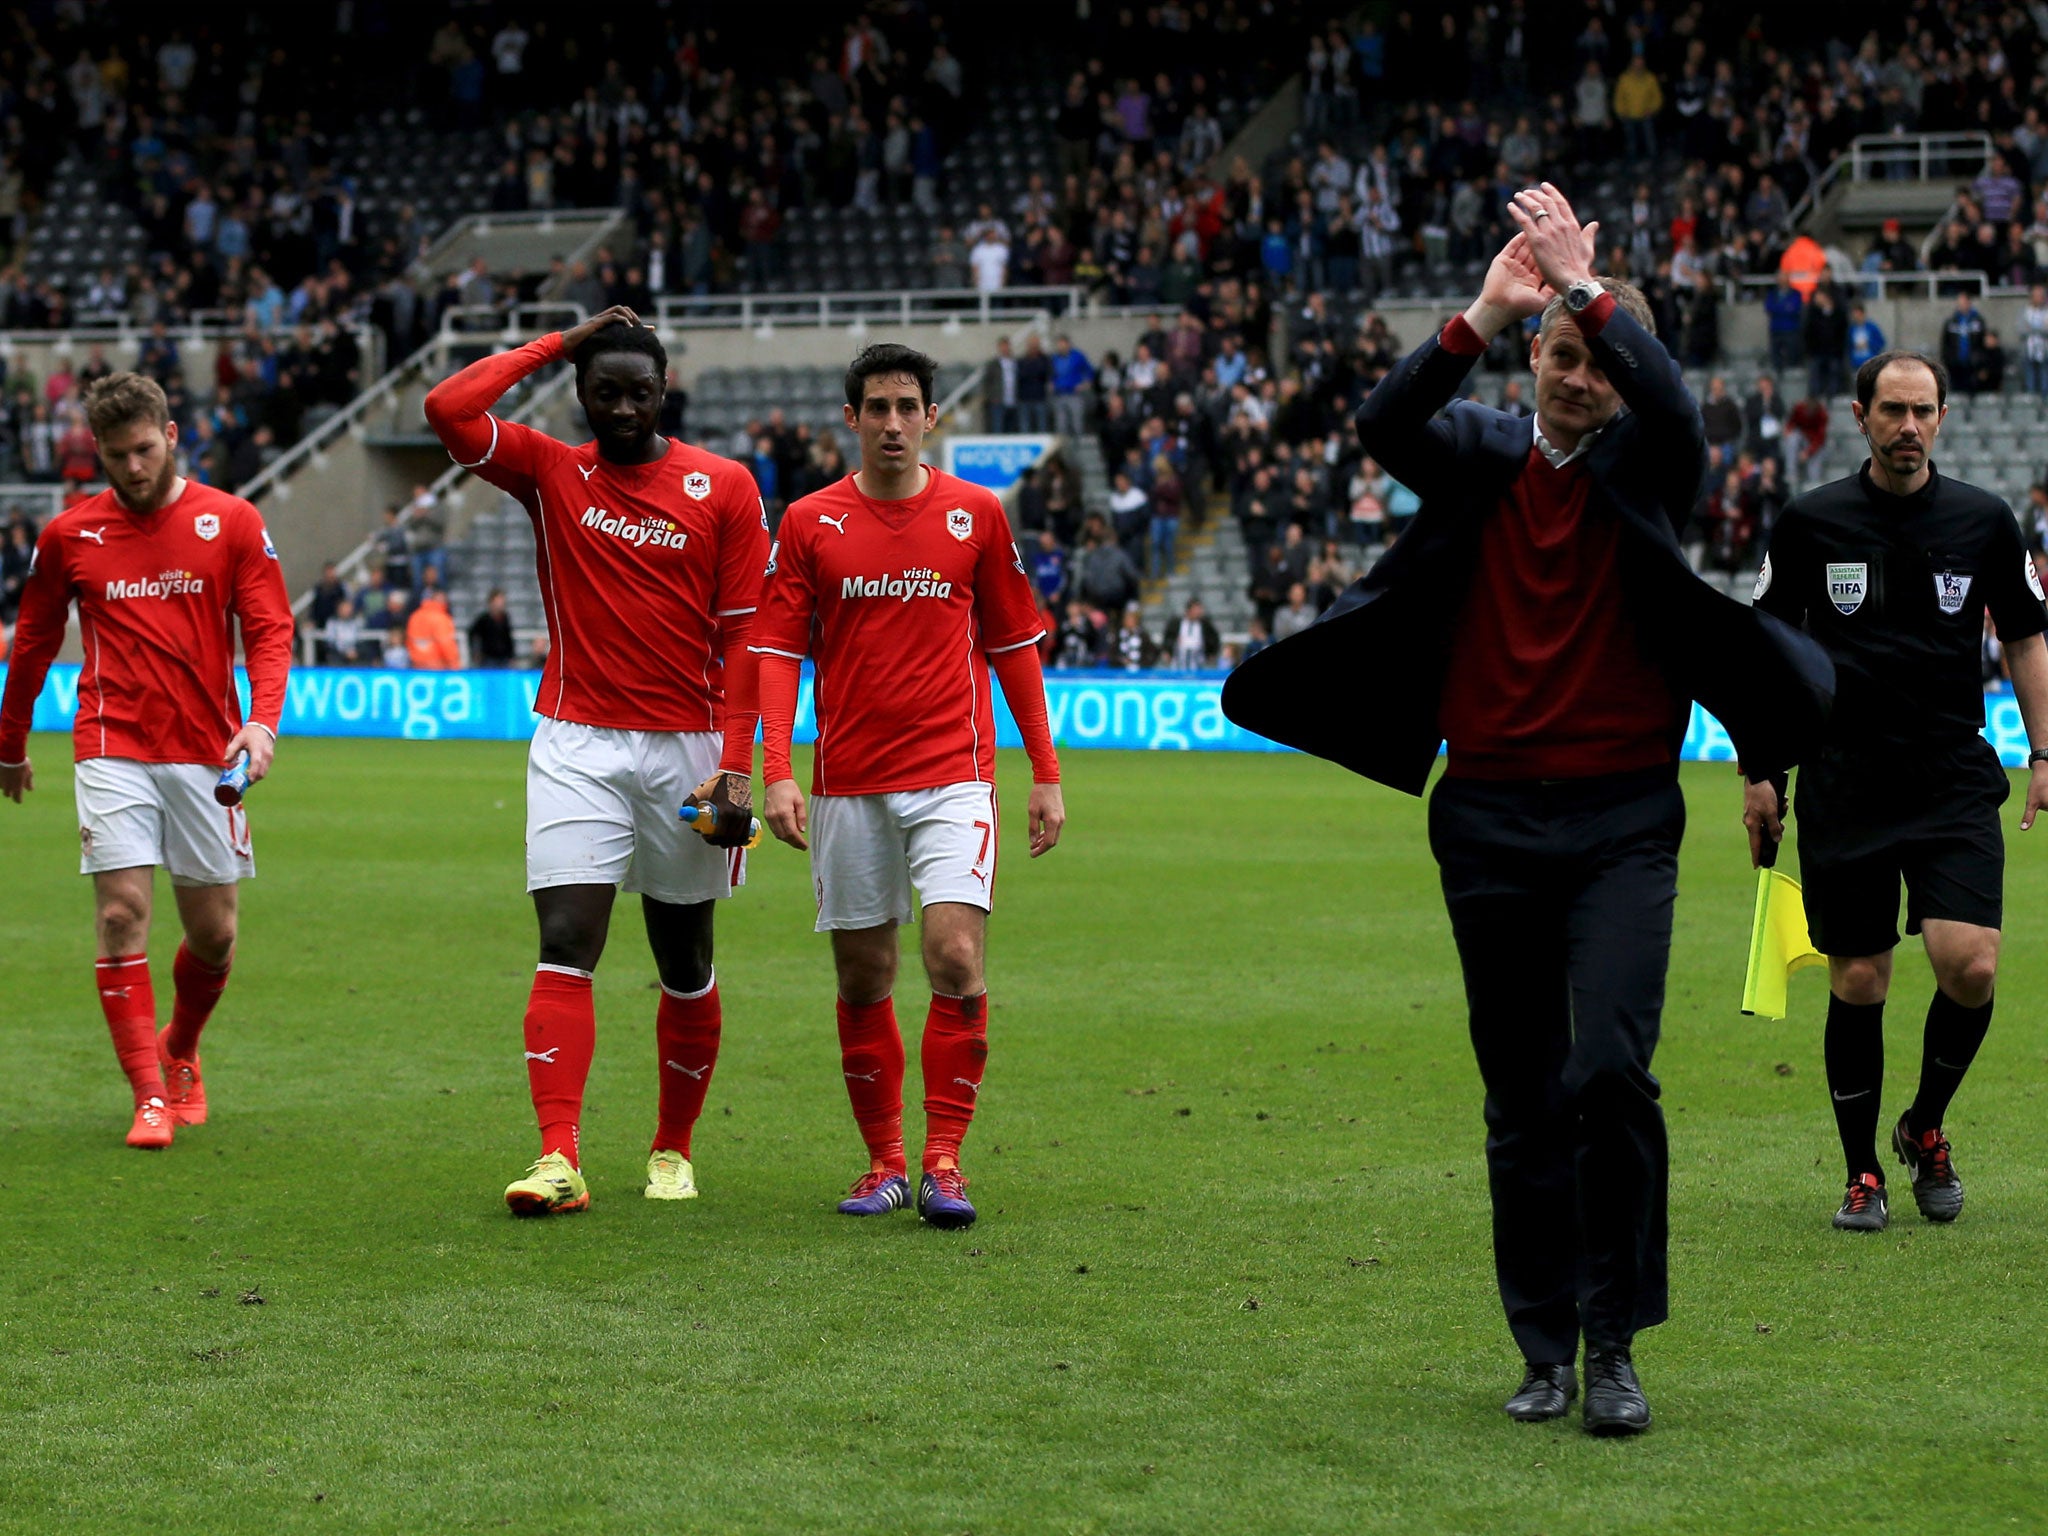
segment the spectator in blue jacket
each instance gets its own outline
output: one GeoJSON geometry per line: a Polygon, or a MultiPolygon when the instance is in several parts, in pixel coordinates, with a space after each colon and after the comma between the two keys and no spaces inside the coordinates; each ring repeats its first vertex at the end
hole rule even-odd
{"type": "Polygon", "coordinates": [[[1789,276],[1781,270],[1776,285],[1765,297],[1763,303],[1768,317],[1769,351],[1773,370],[1781,372],[1796,368],[1803,356],[1802,332],[1804,301],[1800,293],[1791,286],[1789,276]]]}
{"type": "Polygon", "coordinates": [[[1032,580],[1045,605],[1051,607],[1056,606],[1067,583],[1068,557],[1052,528],[1042,528],[1038,535],[1038,546],[1034,552],[1031,564],[1032,580]]]}
{"type": "Polygon", "coordinates": [[[1086,391],[1095,379],[1094,367],[1085,353],[1072,345],[1069,337],[1062,335],[1055,338],[1052,362],[1053,430],[1068,437],[1080,437],[1086,430],[1086,391]]]}
{"type": "Polygon", "coordinates": [[[1851,305],[1849,334],[1849,365],[1852,373],[1871,357],[1887,349],[1887,340],[1883,331],[1876,323],[1868,318],[1865,307],[1861,304],[1851,305]]]}

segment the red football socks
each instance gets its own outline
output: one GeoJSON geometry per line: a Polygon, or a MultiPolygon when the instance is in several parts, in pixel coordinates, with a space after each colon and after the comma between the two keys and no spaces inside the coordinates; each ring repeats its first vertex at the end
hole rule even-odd
{"type": "Polygon", "coordinates": [[[700,993],[682,994],[663,987],[655,1022],[660,1084],[657,1128],[651,1150],[674,1150],[690,1157],[692,1130],[702,1111],[718,1053],[722,1022],[721,1005],[714,972],[712,979],[700,993]]]}
{"type": "Polygon", "coordinates": [[[595,1022],[591,975],[586,972],[546,964],[537,967],[524,1021],[525,1051],[531,1094],[541,1134],[542,1156],[559,1152],[580,1168],[578,1133],[584,1091],[594,1051],[595,1022]]]}
{"type": "Polygon", "coordinates": [[[136,1103],[166,1096],[156,1046],[156,1012],[151,974],[145,954],[103,957],[95,961],[96,985],[117,1058],[130,1083],[136,1103]]]}
{"type": "Polygon", "coordinates": [[[906,1057],[891,998],[865,1004],[852,1004],[842,997],[836,1004],[844,1076],[853,1113],[875,1169],[901,1175],[907,1170],[902,1124],[902,1088],[906,1057]]]}
{"type": "Polygon", "coordinates": [[[202,964],[182,942],[174,959],[173,975],[175,992],[172,1018],[164,1039],[165,1053],[174,1058],[187,1061],[195,1059],[201,1033],[226,986],[233,959],[216,970],[202,964]]]}
{"type": "Polygon", "coordinates": [[[922,1164],[926,1172],[958,1166],[960,1147],[973,1117],[987,1054],[986,1025],[986,993],[964,998],[933,994],[922,1043],[921,1060],[925,1087],[926,1143],[922,1164]]]}

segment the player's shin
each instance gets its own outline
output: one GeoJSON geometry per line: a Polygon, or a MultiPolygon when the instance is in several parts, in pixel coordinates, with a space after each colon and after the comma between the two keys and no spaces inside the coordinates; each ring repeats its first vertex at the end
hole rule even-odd
{"type": "Polygon", "coordinates": [[[579,1126],[584,1090],[594,1050],[595,1023],[591,973],[543,964],[537,968],[524,1020],[525,1056],[531,1093],[541,1136],[541,1154],[559,1153],[580,1168],[579,1126]]]}
{"type": "Polygon", "coordinates": [[[722,1013],[715,973],[704,989],[684,994],[663,986],[655,1023],[659,1072],[658,1122],[651,1150],[671,1150],[690,1157],[692,1131],[702,1111],[718,1054],[722,1027],[722,1013]]]}
{"type": "Polygon", "coordinates": [[[842,1054],[842,1066],[852,1110],[874,1169],[900,1175],[907,1171],[902,1124],[902,1088],[906,1056],[891,997],[856,1005],[840,997],[836,1006],[842,1054]]]}
{"type": "Polygon", "coordinates": [[[152,981],[146,954],[102,957],[95,962],[96,985],[116,1056],[130,1083],[136,1104],[152,1098],[163,1099],[165,1092],[156,1045],[156,1012],[152,981]]]}
{"type": "Polygon", "coordinates": [[[173,974],[175,991],[172,1018],[164,1039],[164,1052],[173,1058],[189,1061],[196,1056],[201,1033],[223,993],[230,974],[231,960],[217,969],[202,964],[182,942],[174,960],[173,974]]]}
{"type": "Polygon", "coordinates": [[[927,1172],[958,1166],[961,1145],[973,1117],[987,1057],[986,1021],[987,993],[963,998],[934,993],[922,1042],[921,1059],[925,1087],[926,1143],[922,1165],[927,1172]]]}

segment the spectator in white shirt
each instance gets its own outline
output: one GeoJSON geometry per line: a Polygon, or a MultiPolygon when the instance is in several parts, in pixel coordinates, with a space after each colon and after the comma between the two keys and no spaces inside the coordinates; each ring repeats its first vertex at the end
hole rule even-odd
{"type": "Polygon", "coordinates": [[[976,289],[984,293],[997,292],[1005,286],[1010,258],[1010,248],[995,228],[984,228],[978,243],[974,245],[969,254],[969,263],[972,270],[976,289]]]}

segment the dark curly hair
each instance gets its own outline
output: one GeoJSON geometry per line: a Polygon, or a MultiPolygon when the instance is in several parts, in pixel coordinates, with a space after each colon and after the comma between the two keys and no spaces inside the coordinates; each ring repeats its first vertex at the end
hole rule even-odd
{"type": "Polygon", "coordinates": [[[600,329],[578,346],[571,359],[578,385],[582,385],[588,367],[599,356],[614,353],[628,353],[647,356],[654,365],[657,380],[666,382],[669,357],[652,327],[617,321],[600,329]]]}

